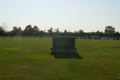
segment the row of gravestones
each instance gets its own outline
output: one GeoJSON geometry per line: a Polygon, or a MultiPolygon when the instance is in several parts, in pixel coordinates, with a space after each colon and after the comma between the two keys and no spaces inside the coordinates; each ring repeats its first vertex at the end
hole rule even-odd
{"type": "MultiPolygon", "coordinates": [[[[120,38],[120,37],[106,37],[94,36],[90,36],[78,37],[77,35],[76,39],[80,39],[78,38],[85,39],[94,39],[99,40],[103,38],[104,39],[110,40],[108,39],[119,40],[120,38]]],[[[47,37],[48,38],[52,36],[47,36],[49,35],[45,36],[9,36],[12,38],[20,38],[18,37],[25,38],[29,38],[34,37],[35,38],[39,37],[40,38],[47,37]]],[[[0,37],[5,38],[9,37],[7,36],[0,36],[0,37]]]]}
{"type": "MultiPolygon", "coordinates": [[[[92,39],[101,40],[102,38],[105,39],[110,40],[108,39],[119,40],[120,38],[120,37],[105,37],[95,36],[91,36],[87,37],[89,36],[83,36],[85,37],[80,37],[82,39],[92,39]]],[[[79,39],[79,37],[75,37],[77,38],[75,39],[79,39]]]]}
{"type": "Polygon", "coordinates": [[[32,37],[36,38],[40,37],[39,38],[47,37],[48,38],[52,36],[0,36],[0,37],[5,38],[9,38],[7,37],[14,38],[32,38],[32,37]]]}
{"type": "MultiPolygon", "coordinates": [[[[120,38],[120,37],[112,37],[106,36],[108,37],[103,36],[105,37],[95,36],[86,36],[82,37],[76,36],[75,37],[76,39],[82,38],[80,39],[92,39],[101,40],[102,38],[107,40],[111,39],[115,40],[119,40],[120,38]]],[[[61,37],[59,36],[53,36],[56,37],[61,37]]],[[[73,37],[75,36],[72,36],[69,37],[73,37]]],[[[67,37],[66,35],[65,37],[67,37]]]]}

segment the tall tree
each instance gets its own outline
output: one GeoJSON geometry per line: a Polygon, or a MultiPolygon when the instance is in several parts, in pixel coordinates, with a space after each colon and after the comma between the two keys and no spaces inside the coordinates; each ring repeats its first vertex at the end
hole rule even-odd
{"type": "Polygon", "coordinates": [[[24,31],[24,35],[29,36],[31,36],[33,32],[33,29],[31,25],[30,25],[26,26],[26,27],[24,31]]]}
{"type": "Polygon", "coordinates": [[[3,36],[5,31],[4,30],[1,25],[0,28],[0,36],[3,36]]]}
{"type": "Polygon", "coordinates": [[[53,34],[53,29],[52,26],[49,30],[48,28],[48,34],[52,36],[53,34]]]}
{"type": "Polygon", "coordinates": [[[80,36],[84,36],[84,32],[81,28],[79,31],[79,34],[80,36]]]}
{"type": "Polygon", "coordinates": [[[16,26],[14,26],[12,32],[11,30],[12,34],[12,35],[16,35],[18,31],[18,30],[16,26]]]}
{"type": "Polygon", "coordinates": [[[1,30],[5,31],[4,32],[4,35],[8,34],[7,33],[6,29],[7,31],[7,26],[4,22],[2,26],[1,25],[1,30]]]}
{"type": "Polygon", "coordinates": [[[33,35],[35,36],[39,35],[39,30],[37,26],[35,25],[33,29],[33,35]]]}
{"type": "Polygon", "coordinates": [[[116,37],[120,37],[120,33],[118,32],[117,32],[113,35],[116,37]]]}
{"type": "Polygon", "coordinates": [[[2,27],[5,32],[6,32],[7,28],[7,26],[4,22],[2,26],[2,27]]]}
{"type": "Polygon", "coordinates": [[[18,31],[21,32],[22,32],[22,31],[21,27],[18,27],[18,31]]]}
{"type": "Polygon", "coordinates": [[[60,33],[59,28],[58,28],[53,31],[56,33],[60,33]]]}
{"type": "Polygon", "coordinates": [[[66,28],[64,31],[65,35],[67,32],[66,28]]]}
{"type": "Polygon", "coordinates": [[[18,26],[16,36],[22,36],[23,34],[23,32],[20,26],[19,28],[18,26]]]}
{"type": "Polygon", "coordinates": [[[79,33],[83,33],[85,32],[81,29],[80,28],[79,33]]]}
{"type": "Polygon", "coordinates": [[[105,33],[110,34],[116,33],[115,32],[115,28],[112,26],[106,26],[105,29],[105,33]]]}
{"type": "Polygon", "coordinates": [[[68,32],[67,31],[65,28],[64,32],[64,36],[66,36],[68,32]]]}

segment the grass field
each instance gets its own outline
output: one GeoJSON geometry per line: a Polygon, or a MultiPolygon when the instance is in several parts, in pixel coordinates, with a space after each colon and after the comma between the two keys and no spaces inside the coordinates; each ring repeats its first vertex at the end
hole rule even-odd
{"type": "Polygon", "coordinates": [[[108,40],[92,40],[76,39],[76,45],[78,54],[79,52],[80,59],[76,58],[55,58],[54,55],[49,54],[50,48],[52,45],[52,38],[0,38],[0,80],[120,80],[120,41],[108,40]]]}

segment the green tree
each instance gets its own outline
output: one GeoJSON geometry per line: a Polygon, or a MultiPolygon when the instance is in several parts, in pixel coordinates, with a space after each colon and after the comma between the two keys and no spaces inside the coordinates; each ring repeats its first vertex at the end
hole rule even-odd
{"type": "Polygon", "coordinates": [[[66,29],[64,31],[64,36],[67,36],[67,32],[68,33],[66,29]]]}
{"type": "Polygon", "coordinates": [[[12,34],[12,35],[16,35],[18,31],[18,30],[16,26],[14,26],[12,32],[11,30],[12,34]]]}
{"type": "Polygon", "coordinates": [[[34,29],[33,29],[31,25],[30,25],[26,26],[26,27],[24,31],[24,35],[28,36],[32,36],[34,34],[32,34],[34,29]]]}
{"type": "Polygon", "coordinates": [[[18,28],[15,26],[14,26],[12,31],[9,32],[10,35],[18,36],[22,36],[22,31],[21,27],[18,27],[18,28]]]}
{"type": "Polygon", "coordinates": [[[45,36],[45,34],[47,33],[42,30],[40,30],[39,35],[44,36],[45,36]]]}
{"type": "Polygon", "coordinates": [[[21,32],[22,32],[22,31],[21,27],[18,27],[18,31],[21,32]]]}
{"type": "Polygon", "coordinates": [[[115,32],[115,28],[112,26],[106,26],[105,29],[105,33],[110,34],[114,34],[115,32]]]}
{"type": "Polygon", "coordinates": [[[119,37],[120,35],[119,31],[118,33],[117,31],[114,35],[115,37],[119,37]]]}
{"type": "Polygon", "coordinates": [[[59,28],[55,29],[54,30],[55,33],[60,33],[59,28]]]}
{"type": "Polygon", "coordinates": [[[0,28],[0,36],[3,36],[5,31],[4,30],[1,25],[0,28]]]}
{"type": "Polygon", "coordinates": [[[54,30],[54,35],[60,35],[60,33],[59,28],[55,29],[54,30]]]}
{"type": "Polygon", "coordinates": [[[67,32],[66,28],[64,31],[65,35],[67,32]]]}
{"type": "Polygon", "coordinates": [[[23,32],[20,26],[19,28],[18,26],[16,36],[23,36],[23,32]]]}
{"type": "Polygon", "coordinates": [[[48,28],[48,34],[52,36],[53,34],[53,29],[52,26],[49,30],[48,28]]]}
{"type": "Polygon", "coordinates": [[[37,26],[35,25],[33,29],[33,34],[31,34],[35,36],[39,35],[39,30],[37,26]]]}
{"type": "Polygon", "coordinates": [[[7,31],[7,26],[4,22],[3,25],[1,27],[1,31],[2,35],[6,36],[7,33],[6,29],[7,31]],[[4,34],[3,32],[4,30],[4,34]]]}
{"type": "Polygon", "coordinates": [[[80,36],[84,36],[84,31],[81,29],[78,31],[80,36]]]}
{"type": "Polygon", "coordinates": [[[79,33],[83,33],[85,32],[81,29],[80,28],[79,33]]]}

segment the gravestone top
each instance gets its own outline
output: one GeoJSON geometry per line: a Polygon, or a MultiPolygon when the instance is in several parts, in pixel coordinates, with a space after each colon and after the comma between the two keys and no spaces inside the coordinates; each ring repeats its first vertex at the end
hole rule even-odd
{"type": "Polygon", "coordinates": [[[53,45],[53,48],[75,48],[75,37],[53,37],[53,43],[52,41],[53,45]]]}

